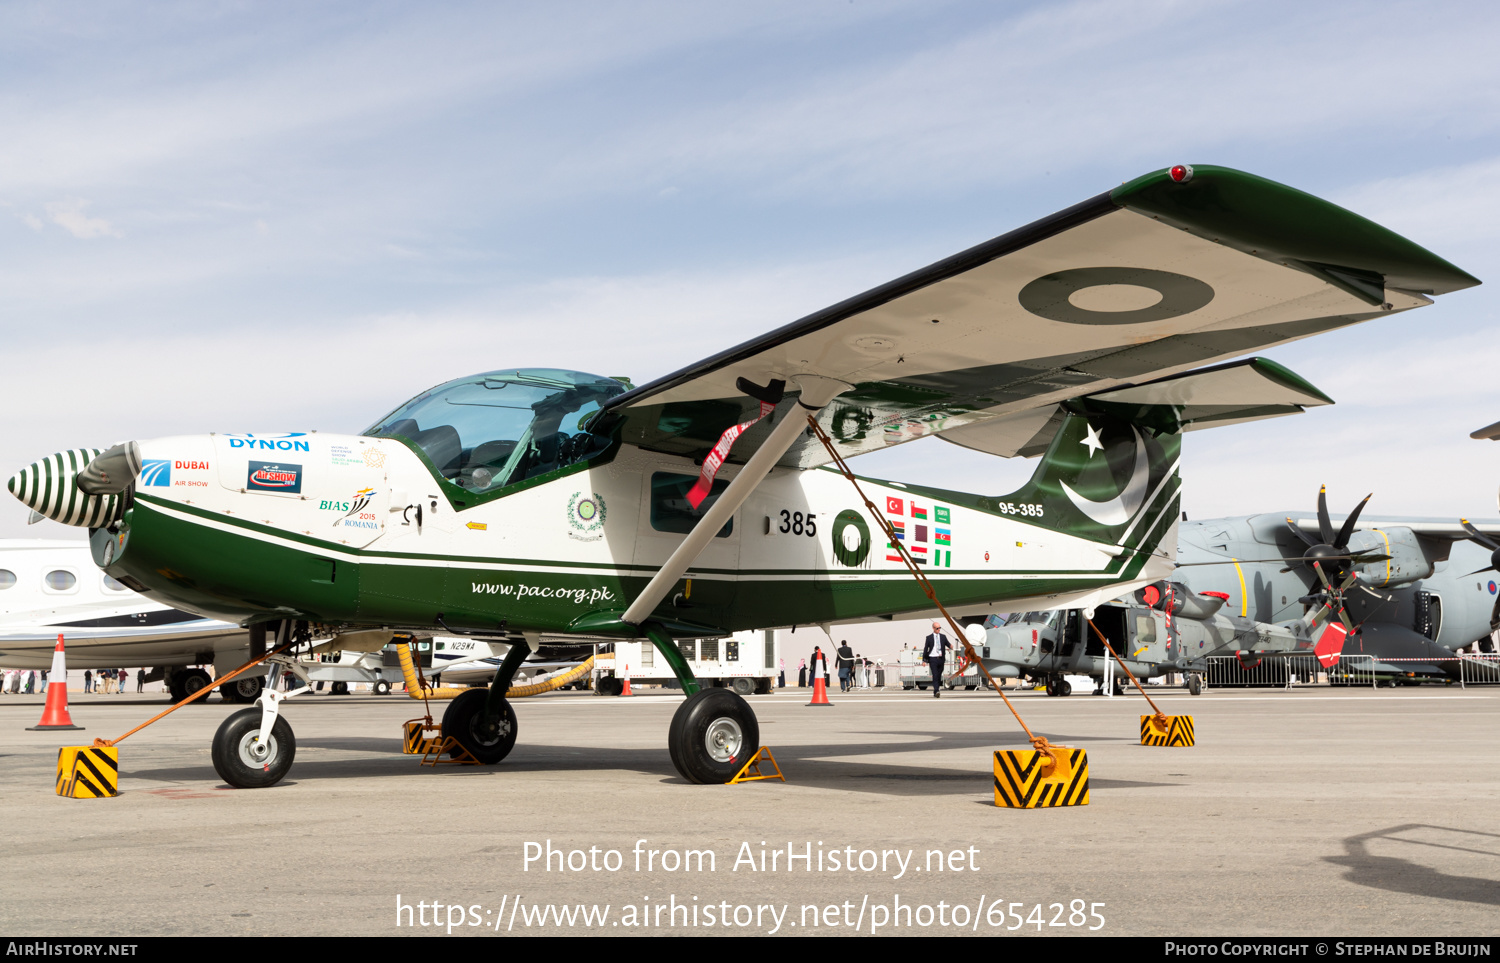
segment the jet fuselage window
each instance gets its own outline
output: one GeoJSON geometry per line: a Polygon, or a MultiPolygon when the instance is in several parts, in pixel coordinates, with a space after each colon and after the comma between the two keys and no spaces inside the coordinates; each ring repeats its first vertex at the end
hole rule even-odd
{"type": "Polygon", "coordinates": [[[17,577],[14,572],[7,570],[0,569],[0,590],[11,588],[17,583],[17,577]]]}
{"type": "Polygon", "coordinates": [[[523,369],[485,373],[440,385],[411,400],[362,433],[367,436],[404,438],[421,449],[441,477],[476,494],[491,491],[582,461],[605,450],[611,442],[608,437],[587,430],[605,401],[627,390],[625,385],[613,379],[560,369],[523,369]]]}
{"type": "Polygon", "coordinates": [[[49,572],[44,578],[45,585],[51,590],[62,592],[72,590],[77,584],[76,576],[71,572],[59,569],[49,572]]]}

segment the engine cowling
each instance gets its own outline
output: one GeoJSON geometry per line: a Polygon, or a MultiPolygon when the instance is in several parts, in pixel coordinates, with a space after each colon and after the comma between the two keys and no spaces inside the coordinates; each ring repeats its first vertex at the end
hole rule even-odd
{"type": "Polygon", "coordinates": [[[1385,588],[1398,586],[1430,577],[1434,571],[1434,562],[1424,550],[1417,535],[1410,528],[1395,527],[1388,529],[1369,529],[1356,532],[1349,539],[1350,554],[1374,553],[1391,556],[1388,560],[1361,564],[1354,568],[1361,580],[1371,586],[1385,588]]]}

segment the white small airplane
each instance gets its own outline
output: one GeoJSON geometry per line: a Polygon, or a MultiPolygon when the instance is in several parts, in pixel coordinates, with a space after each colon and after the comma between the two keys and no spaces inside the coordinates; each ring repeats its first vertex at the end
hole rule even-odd
{"type": "MultiPolygon", "coordinates": [[[[141,666],[150,667],[149,681],[164,680],[175,702],[213,682],[201,665],[213,664],[218,675],[247,662],[250,647],[248,630],[232,623],[207,618],[151,601],[100,570],[92,561],[88,542],[38,539],[0,540],[0,668],[49,669],[57,636],[64,635],[69,669],[96,669],[141,666]]],[[[259,694],[262,679],[241,677],[222,693],[226,701],[252,703],[259,694]]]]}

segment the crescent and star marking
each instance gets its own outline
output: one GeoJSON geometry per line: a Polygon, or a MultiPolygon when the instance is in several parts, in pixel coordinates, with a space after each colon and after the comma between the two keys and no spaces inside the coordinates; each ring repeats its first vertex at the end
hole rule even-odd
{"type": "Polygon", "coordinates": [[[1061,487],[1075,507],[1089,518],[1102,525],[1116,526],[1125,524],[1141,507],[1144,502],[1150,473],[1146,450],[1138,430],[1132,427],[1135,446],[1135,462],[1131,478],[1123,490],[1114,498],[1104,501],[1093,501],[1080,495],[1064,482],[1061,487]]]}

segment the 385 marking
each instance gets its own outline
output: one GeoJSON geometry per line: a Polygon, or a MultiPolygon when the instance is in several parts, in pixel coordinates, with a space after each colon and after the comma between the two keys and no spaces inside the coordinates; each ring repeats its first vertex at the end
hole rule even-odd
{"type": "Polygon", "coordinates": [[[794,512],[786,509],[780,511],[781,522],[777,530],[783,534],[789,534],[801,536],[815,537],[817,532],[815,514],[811,513],[805,514],[799,511],[794,512]]]}

